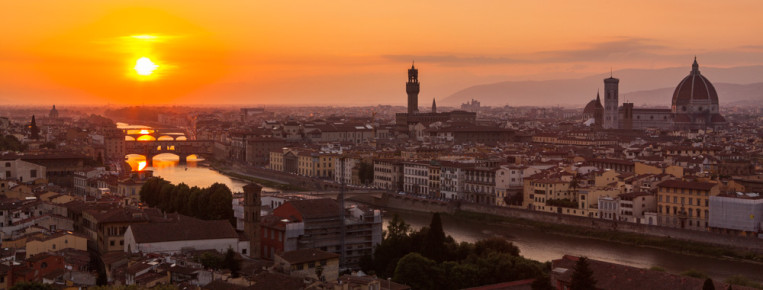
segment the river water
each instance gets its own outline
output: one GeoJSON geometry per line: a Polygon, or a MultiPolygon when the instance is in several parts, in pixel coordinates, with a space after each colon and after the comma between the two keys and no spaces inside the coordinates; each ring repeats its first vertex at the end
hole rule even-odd
{"type": "MultiPolygon", "coordinates": [[[[208,187],[215,183],[221,183],[227,185],[233,193],[243,192],[243,186],[247,184],[245,181],[234,179],[208,167],[199,165],[202,159],[196,159],[192,156],[189,156],[188,161],[186,165],[179,165],[179,159],[176,155],[168,154],[161,154],[153,157],[153,167],[148,167],[143,170],[153,170],[153,175],[169,181],[174,184],[184,183],[191,187],[196,186],[203,188],[208,187]]],[[[138,155],[128,155],[126,161],[133,169],[137,169],[140,161],[145,161],[145,157],[138,155]]],[[[271,188],[263,187],[263,191],[278,191],[271,188]]]]}
{"type": "MultiPolygon", "coordinates": [[[[518,247],[522,256],[543,262],[561,258],[565,254],[588,257],[593,259],[641,268],[649,268],[655,266],[663,268],[668,272],[677,274],[692,269],[706,274],[715,280],[722,280],[735,275],[742,275],[763,284],[763,264],[710,258],[677,253],[659,249],[635,246],[599,240],[558,235],[540,231],[533,228],[515,225],[477,223],[444,215],[442,221],[444,231],[458,241],[474,242],[481,239],[497,236],[505,238],[518,247]]],[[[384,216],[384,230],[394,214],[398,214],[407,223],[416,229],[429,225],[431,215],[427,214],[404,211],[388,210],[384,216]]]]}

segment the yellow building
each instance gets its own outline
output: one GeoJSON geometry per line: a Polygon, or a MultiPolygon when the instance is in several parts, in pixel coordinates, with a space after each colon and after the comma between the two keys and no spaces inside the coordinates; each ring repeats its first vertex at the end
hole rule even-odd
{"type": "Polygon", "coordinates": [[[28,258],[39,253],[46,252],[53,252],[65,249],[73,249],[87,251],[87,239],[83,236],[66,231],[60,231],[49,236],[40,237],[40,236],[28,239],[26,243],[26,257],[28,258]]]}
{"type": "Polygon", "coordinates": [[[709,197],[718,195],[720,191],[717,183],[675,180],[667,180],[657,185],[658,189],[658,195],[657,199],[658,209],[658,224],[664,226],[697,230],[706,230],[708,225],[709,207],[709,197]]]}
{"type": "Polygon", "coordinates": [[[326,153],[319,153],[319,161],[316,169],[318,177],[330,179],[334,178],[334,169],[335,159],[337,156],[336,154],[326,153]]]}
{"type": "Polygon", "coordinates": [[[525,184],[524,189],[524,198],[523,205],[524,207],[538,210],[544,210],[547,201],[553,199],[567,199],[572,200],[575,198],[569,190],[569,186],[570,182],[557,179],[540,179],[526,178],[524,181],[525,184]]]}
{"type": "Polygon", "coordinates": [[[313,151],[303,150],[297,154],[298,170],[298,174],[304,176],[312,177],[316,177],[316,173],[319,162],[319,157],[317,153],[313,151]]]}

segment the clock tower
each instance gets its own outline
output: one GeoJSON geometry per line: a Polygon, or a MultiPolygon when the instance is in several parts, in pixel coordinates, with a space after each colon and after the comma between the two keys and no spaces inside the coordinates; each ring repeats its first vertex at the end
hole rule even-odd
{"type": "Polygon", "coordinates": [[[418,96],[420,89],[420,84],[418,80],[418,71],[412,63],[412,67],[408,71],[408,81],[406,84],[406,90],[408,97],[408,114],[413,114],[419,112],[418,105],[418,96]]]}

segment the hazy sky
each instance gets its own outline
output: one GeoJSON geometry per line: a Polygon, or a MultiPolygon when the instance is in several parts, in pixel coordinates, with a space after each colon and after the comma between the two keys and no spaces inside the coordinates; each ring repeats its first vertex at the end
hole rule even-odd
{"type": "Polygon", "coordinates": [[[467,86],[498,81],[576,78],[626,68],[688,67],[696,54],[703,66],[726,67],[763,64],[763,1],[509,1],[232,1],[118,1],[0,0],[0,101],[4,104],[201,104],[313,104],[328,105],[389,104],[402,105],[405,101],[406,70],[414,58],[420,70],[421,104],[429,105],[431,98],[443,98],[467,86]],[[134,69],[138,58],[148,57],[157,67],[150,76],[139,76],[134,69]]]}

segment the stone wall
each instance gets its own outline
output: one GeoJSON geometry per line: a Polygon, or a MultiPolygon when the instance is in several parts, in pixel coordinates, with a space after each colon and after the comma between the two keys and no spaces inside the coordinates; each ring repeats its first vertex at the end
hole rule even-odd
{"type": "Polygon", "coordinates": [[[482,213],[505,217],[518,218],[548,223],[583,227],[595,229],[634,233],[712,244],[747,250],[763,254],[763,239],[725,235],[706,231],[698,231],[624,222],[545,212],[524,209],[495,206],[453,201],[436,201],[396,194],[384,194],[383,197],[374,200],[375,205],[384,207],[423,212],[442,212],[452,214],[459,210],[467,212],[482,213]]]}

